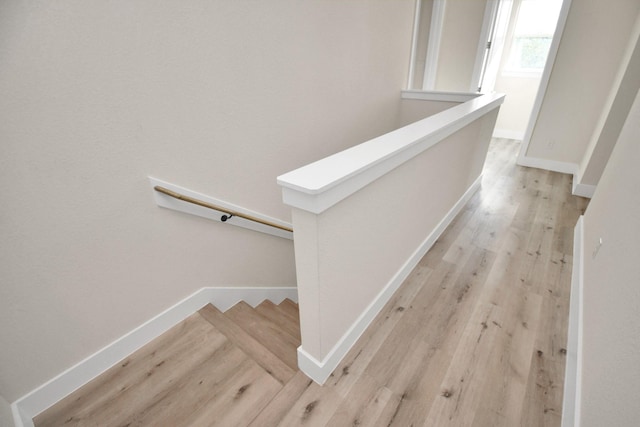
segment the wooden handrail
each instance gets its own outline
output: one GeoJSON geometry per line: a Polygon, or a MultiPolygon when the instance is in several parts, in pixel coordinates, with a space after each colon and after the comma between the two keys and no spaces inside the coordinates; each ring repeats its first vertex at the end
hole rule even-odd
{"type": "Polygon", "coordinates": [[[252,216],[234,211],[206,202],[187,196],[181,194],[160,186],[154,186],[154,190],[176,199],[214,210],[225,213],[230,216],[223,215],[221,219],[224,222],[234,216],[242,218],[286,231],[293,232],[292,229],[275,223],[252,216]]]}

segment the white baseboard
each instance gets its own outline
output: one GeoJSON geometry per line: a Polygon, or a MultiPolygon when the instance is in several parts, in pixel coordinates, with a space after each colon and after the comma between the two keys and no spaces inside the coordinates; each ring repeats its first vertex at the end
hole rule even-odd
{"type": "Polygon", "coordinates": [[[322,385],[357,341],[395,292],[401,285],[436,241],[481,185],[482,174],[474,182],[414,252],[384,288],[368,306],[322,361],[318,361],[301,347],[298,348],[298,368],[317,383],[322,385]]]}
{"type": "Polygon", "coordinates": [[[505,129],[494,129],[493,138],[499,138],[510,139],[514,140],[523,141],[525,133],[524,131],[517,131],[505,129]]]}
{"type": "Polygon", "coordinates": [[[551,160],[526,156],[519,156],[517,162],[518,165],[546,170],[574,175],[575,177],[578,172],[579,166],[574,163],[551,160]]]}
{"type": "Polygon", "coordinates": [[[580,427],[580,416],[582,365],[582,332],[583,322],[582,318],[584,247],[584,219],[581,215],[574,230],[574,243],[572,276],[567,350],[567,354],[563,398],[562,427],[580,427]]]}
{"type": "Polygon", "coordinates": [[[572,189],[572,194],[578,196],[589,198],[593,197],[596,187],[595,185],[583,184],[577,183],[576,175],[574,175],[574,183],[572,189]]]}
{"type": "Polygon", "coordinates": [[[16,401],[12,405],[15,427],[33,427],[32,418],[93,379],[126,357],[200,309],[210,303],[223,312],[242,300],[255,307],[267,298],[278,305],[285,297],[297,302],[297,287],[224,287],[220,288],[203,288],[138,327],[16,401]]]}

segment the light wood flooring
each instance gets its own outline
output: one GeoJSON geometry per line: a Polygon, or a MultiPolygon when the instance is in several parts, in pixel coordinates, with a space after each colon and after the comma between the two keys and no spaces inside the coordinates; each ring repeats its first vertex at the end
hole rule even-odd
{"type": "Polygon", "coordinates": [[[34,419],[37,426],[275,426],[560,426],[574,226],[588,201],[570,195],[571,176],[514,166],[519,144],[511,140],[494,139],[488,156],[482,188],[443,234],[324,385],[319,387],[295,368],[295,348],[300,343],[296,307],[288,301],[278,306],[266,302],[254,310],[242,303],[223,314],[209,305],[93,381],[34,419]]]}

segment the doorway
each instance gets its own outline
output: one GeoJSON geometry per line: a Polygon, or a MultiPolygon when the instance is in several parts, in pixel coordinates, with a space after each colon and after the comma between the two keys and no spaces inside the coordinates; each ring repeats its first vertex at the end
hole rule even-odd
{"type": "Polygon", "coordinates": [[[519,140],[524,140],[540,86],[559,18],[563,0],[502,0],[497,2],[494,22],[487,45],[491,47],[487,49],[484,70],[477,85],[482,92],[496,91],[507,94],[496,123],[494,136],[519,140]]]}

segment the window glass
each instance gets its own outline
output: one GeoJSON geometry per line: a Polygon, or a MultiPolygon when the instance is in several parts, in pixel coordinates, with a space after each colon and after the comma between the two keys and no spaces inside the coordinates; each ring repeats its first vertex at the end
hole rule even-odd
{"type": "Polygon", "coordinates": [[[541,73],[544,67],[557,21],[562,1],[558,0],[521,0],[506,68],[506,72],[520,72],[541,73]]]}

